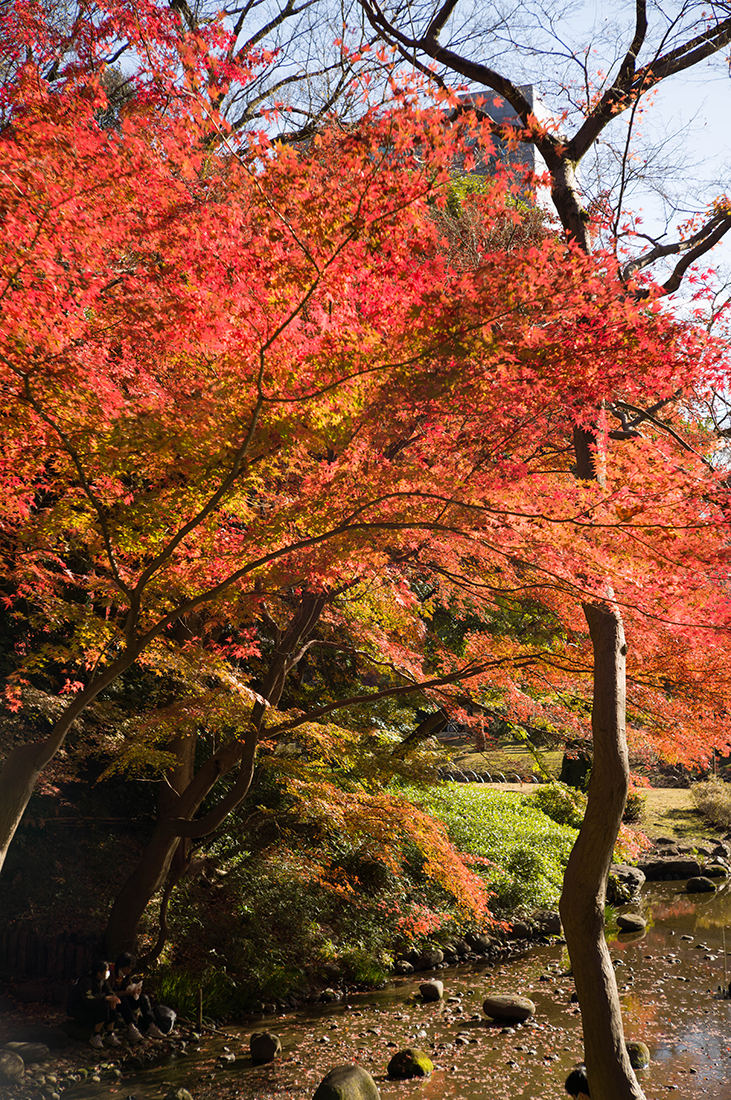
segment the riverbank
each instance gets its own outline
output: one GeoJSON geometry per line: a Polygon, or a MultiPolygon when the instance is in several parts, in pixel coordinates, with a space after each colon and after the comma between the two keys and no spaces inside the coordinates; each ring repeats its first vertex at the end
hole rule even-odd
{"type": "MultiPolygon", "coordinates": [[[[202,1068],[196,1075],[195,1100],[238,1096],[234,1085],[228,1092],[228,1081],[218,1080],[224,1066],[233,1064],[230,1055],[241,1064],[250,1064],[246,1034],[265,1025],[278,1026],[280,1022],[294,1019],[292,1012],[248,1022],[243,1017],[235,1030],[240,1033],[228,1040],[210,1033],[199,1036],[185,1027],[174,1040],[150,1040],[139,1046],[126,1045],[97,1052],[84,1043],[67,1043],[60,1028],[66,1017],[61,1005],[20,999],[20,986],[34,983],[8,983],[0,1003],[0,1043],[22,1039],[48,1040],[51,1050],[49,1065],[27,1080],[0,1088],[0,1100],[52,1100],[53,1096],[125,1095],[126,1081],[134,1080],[142,1068],[146,1077],[156,1073],[154,1066],[180,1067],[188,1058],[195,1058],[202,1068]]],[[[663,789],[646,791],[647,799],[643,827],[649,836],[683,840],[685,847],[692,846],[688,831],[692,829],[698,841],[714,841],[714,835],[694,809],[688,790],[663,789]]],[[[304,1036],[295,1056],[314,1073],[322,1069],[323,1075],[332,1064],[332,1037],[320,1035],[317,1044],[304,1036]]],[[[524,941],[495,944],[492,953],[471,960],[471,967],[500,968],[509,958],[525,953],[530,945],[524,941]]],[[[346,987],[334,999],[344,1011],[356,995],[346,987]]],[[[449,983],[465,966],[446,969],[439,962],[440,974],[449,983]]],[[[528,793],[532,787],[527,784],[504,784],[502,790],[528,793]]],[[[414,973],[413,984],[425,979],[423,973],[414,973]]],[[[325,1006],[306,1011],[329,1011],[325,1006]]]]}
{"type": "MultiPolygon", "coordinates": [[[[177,1046],[150,1042],[158,1057],[140,1074],[119,1051],[111,1058],[84,1045],[55,1053],[50,1069],[100,1069],[61,1092],[62,1100],[162,1100],[171,1090],[186,1086],[195,1100],[310,1100],[323,1076],[336,1065],[358,1063],[373,1075],[383,1100],[401,1100],[416,1088],[423,1100],[483,1100],[486,1095],[505,1095],[517,1100],[565,1100],[563,1083],[570,1069],[582,1057],[581,1022],[564,946],[534,947],[524,958],[496,965],[481,963],[441,970],[445,998],[426,1004],[417,997],[423,975],[394,980],[384,991],[348,997],[343,1003],[314,1006],[259,1021],[229,1025],[226,1036],[213,1034],[200,1044],[191,1036],[182,1036],[177,1046]],[[529,997],[536,1006],[535,1016],[524,1025],[505,1026],[488,1021],[482,1008],[485,997],[513,993],[529,997]],[[429,1081],[405,1083],[389,1080],[386,1068],[394,1052],[408,1046],[424,1048],[436,1067],[429,1081]],[[274,1062],[257,1067],[250,1060],[248,1042],[253,1030],[266,1028],[280,1036],[283,1054],[274,1062]]],[[[640,1074],[646,1100],[660,1100],[673,1090],[687,1100],[727,1100],[731,1042],[731,1003],[715,994],[723,975],[722,933],[729,916],[731,893],[725,888],[710,898],[687,895],[684,882],[647,886],[640,905],[649,925],[644,936],[609,936],[609,945],[616,970],[627,1039],[643,1040],[651,1051],[651,1066],[640,1074]]],[[[2,1100],[40,1100],[41,1090],[3,1089],[2,1100]]]]}

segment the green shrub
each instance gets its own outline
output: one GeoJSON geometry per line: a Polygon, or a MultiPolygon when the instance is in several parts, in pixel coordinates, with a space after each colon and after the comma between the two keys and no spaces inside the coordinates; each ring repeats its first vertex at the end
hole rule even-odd
{"type": "Polygon", "coordinates": [[[164,965],[153,971],[150,980],[157,1000],[174,1008],[181,1018],[194,1021],[196,1017],[198,990],[202,989],[204,1019],[213,1019],[231,1014],[242,1008],[245,1002],[236,983],[224,968],[208,967],[201,973],[193,973],[175,966],[164,965]]]}
{"type": "Polygon", "coordinates": [[[374,957],[373,952],[365,948],[352,948],[347,950],[342,954],[341,959],[345,972],[352,981],[370,988],[378,988],[383,986],[388,978],[394,958],[383,953],[381,957],[374,957]]]}
{"type": "Polygon", "coordinates": [[[691,796],[698,811],[712,824],[718,828],[725,830],[731,828],[731,786],[720,779],[715,777],[695,784],[691,788],[691,796]]]}
{"type": "Polygon", "coordinates": [[[445,823],[452,843],[460,850],[472,856],[474,869],[480,872],[494,895],[490,903],[492,912],[500,918],[517,911],[528,912],[535,908],[555,906],[560,895],[565,867],[576,836],[575,829],[555,822],[527,799],[516,793],[498,791],[487,788],[469,788],[450,785],[419,792],[411,789],[406,796],[445,823]]]}
{"type": "Polygon", "coordinates": [[[525,797],[525,804],[535,807],[559,825],[569,826],[575,829],[579,829],[583,821],[587,802],[587,796],[577,789],[556,781],[539,786],[533,793],[525,797]]]}
{"type": "Polygon", "coordinates": [[[638,791],[631,790],[628,794],[622,820],[626,823],[631,824],[640,822],[644,818],[647,801],[647,796],[642,794],[638,791]]]}

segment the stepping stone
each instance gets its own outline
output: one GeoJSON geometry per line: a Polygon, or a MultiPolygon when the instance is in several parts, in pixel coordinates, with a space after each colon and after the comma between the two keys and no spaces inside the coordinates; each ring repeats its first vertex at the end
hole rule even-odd
{"type": "Polygon", "coordinates": [[[371,1075],[363,1067],[355,1065],[343,1065],[333,1069],[324,1077],[314,1094],[312,1100],[380,1100],[380,1094],[377,1086],[371,1075]]]}
{"type": "Polygon", "coordinates": [[[644,1069],[648,1067],[650,1063],[650,1054],[649,1049],[644,1042],[638,1041],[627,1041],[625,1044],[631,1065],[633,1069],[644,1069]]]}
{"type": "Polygon", "coordinates": [[[266,1063],[270,1062],[281,1053],[282,1045],[279,1036],[267,1031],[253,1033],[250,1039],[250,1053],[253,1061],[257,1063],[266,1063]]]}
{"type": "Polygon", "coordinates": [[[534,1003],[528,998],[517,995],[496,995],[487,998],[483,1004],[483,1009],[486,1015],[493,1019],[502,1021],[521,1022],[530,1018],[536,1011],[534,1003]]]}

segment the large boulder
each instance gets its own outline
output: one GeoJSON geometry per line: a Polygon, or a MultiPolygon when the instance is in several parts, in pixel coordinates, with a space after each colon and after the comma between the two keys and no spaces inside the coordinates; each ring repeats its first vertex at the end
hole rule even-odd
{"type": "Polygon", "coordinates": [[[390,1078],[402,1080],[429,1076],[433,1071],[434,1067],[432,1061],[424,1051],[412,1048],[405,1048],[394,1055],[389,1063],[387,1072],[390,1078]]]}
{"type": "Polygon", "coordinates": [[[36,1063],[48,1060],[50,1053],[48,1046],[39,1042],[29,1042],[13,1041],[5,1044],[4,1049],[12,1051],[20,1056],[26,1064],[36,1063]]]}
{"type": "Polygon", "coordinates": [[[607,885],[607,902],[612,905],[621,905],[633,900],[639,893],[646,880],[646,875],[640,868],[625,864],[612,864],[610,870],[607,885]]]}
{"type": "Polygon", "coordinates": [[[528,998],[517,995],[495,995],[487,998],[482,1005],[486,1016],[496,1020],[514,1022],[523,1022],[535,1014],[535,1003],[528,998]]]}
{"type": "Polygon", "coordinates": [[[261,1063],[267,1063],[271,1061],[281,1053],[282,1045],[279,1036],[268,1031],[256,1032],[251,1035],[249,1044],[251,1057],[254,1062],[261,1063]]]}
{"type": "Polygon", "coordinates": [[[373,1078],[363,1067],[356,1065],[343,1065],[334,1068],[324,1077],[314,1094],[312,1100],[380,1100],[380,1093],[373,1078]]]}
{"type": "Polygon", "coordinates": [[[434,980],[432,981],[424,982],[420,984],[419,989],[422,999],[426,1002],[433,1002],[442,1000],[444,992],[444,987],[441,981],[434,980]]]}
{"type": "Polygon", "coordinates": [[[431,969],[443,963],[444,959],[444,955],[442,950],[437,948],[422,951],[418,956],[414,965],[416,970],[426,970],[431,969]]]}
{"type": "Polygon", "coordinates": [[[655,858],[639,862],[638,867],[646,876],[647,881],[667,881],[687,879],[701,874],[701,865],[696,859],[684,857],[674,858],[655,858]]]}
{"type": "Polygon", "coordinates": [[[477,933],[469,932],[465,934],[464,940],[476,954],[484,954],[488,952],[492,945],[492,941],[489,936],[483,933],[477,933]]]}
{"type": "Polygon", "coordinates": [[[562,927],[560,915],[557,911],[553,910],[544,909],[542,910],[537,910],[531,915],[530,920],[533,926],[539,934],[560,936],[562,932],[562,927]]]}
{"type": "Polygon", "coordinates": [[[25,1070],[25,1065],[22,1057],[13,1051],[7,1050],[0,1050],[0,1084],[14,1084],[19,1082],[23,1079],[25,1070]]]}

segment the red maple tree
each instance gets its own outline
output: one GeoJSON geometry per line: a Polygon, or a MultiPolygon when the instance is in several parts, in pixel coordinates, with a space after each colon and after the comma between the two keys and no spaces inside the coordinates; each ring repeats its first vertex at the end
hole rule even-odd
{"type": "MultiPolygon", "coordinates": [[[[433,212],[447,194],[454,155],[465,143],[490,140],[479,122],[445,127],[443,106],[424,107],[419,90],[394,86],[394,104],[365,111],[358,126],[324,128],[304,150],[273,146],[262,133],[233,137],[216,105],[229,74],[216,66],[216,29],[189,41],[183,67],[169,12],[115,3],[77,39],[69,65],[46,78],[42,16],[14,28],[19,58],[4,92],[1,265],[3,313],[0,365],[5,421],[2,464],[4,591],[8,612],[29,622],[7,685],[11,706],[22,706],[24,683],[43,674],[68,701],[47,737],[11,750],[0,775],[0,841],[5,854],[36,781],[86,707],[137,661],[161,669],[199,662],[225,680],[240,702],[237,730],[196,773],[188,741],[172,739],[171,795],[143,860],[115,908],[108,933],[115,947],[133,935],[144,907],[190,838],[207,835],[247,793],[258,746],[345,708],[399,692],[491,683],[519,711],[534,708],[542,686],[557,714],[570,719],[561,697],[591,665],[581,605],[596,635],[596,613],[610,598],[633,628],[635,689],[644,735],[675,745],[682,760],[707,753],[710,737],[727,746],[727,488],[713,437],[693,420],[691,400],[727,379],[724,346],[618,283],[610,256],[589,255],[546,232],[506,252],[491,229],[521,216],[506,181],[496,181],[477,201],[485,234],[474,263],[454,262],[433,212]],[[375,669],[387,666],[394,680],[294,714],[278,710],[287,676],[326,630],[375,669]],[[456,614],[475,608],[486,623],[533,597],[554,626],[538,639],[510,629],[469,631],[459,658],[448,646],[425,649],[427,609],[416,593],[426,579],[456,614]],[[141,59],[134,90],[112,126],[97,57],[123,33],[141,59]],[[617,441],[598,411],[608,400],[638,410],[643,431],[617,441]],[[587,438],[586,469],[576,470],[568,441],[575,431],[587,438]],[[260,625],[274,622],[276,645],[263,655],[260,625]],[[200,807],[225,777],[234,781],[204,814],[200,807]],[[265,665],[252,688],[246,660],[265,665]],[[677,715],[694,719],[679,737],[677,715]],[[713,691],[698,689],[712,668],[713,691]]],[[[624,646],[619,615],[598,616],[615,630],[599,691],[617,692],[615,673],[624,646]]],[[[623,760],[623,731],[596,728],[595,753],[623,760]]],[[[606,802],[585,823],[607,845],[606,802]]],[[[619,779],[606,796],[624,802],[619,779]]]]}

